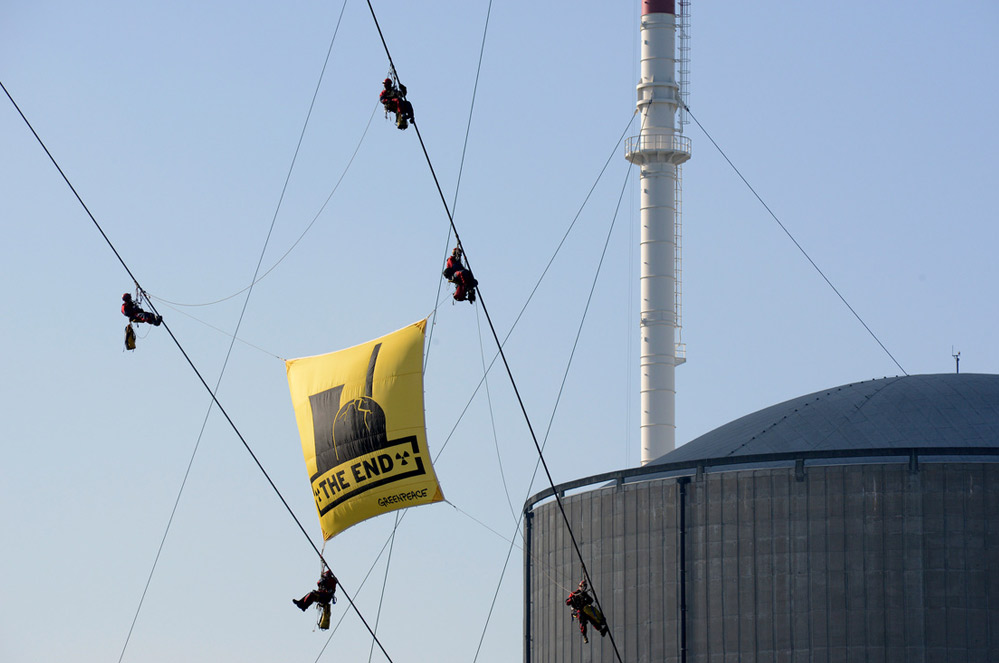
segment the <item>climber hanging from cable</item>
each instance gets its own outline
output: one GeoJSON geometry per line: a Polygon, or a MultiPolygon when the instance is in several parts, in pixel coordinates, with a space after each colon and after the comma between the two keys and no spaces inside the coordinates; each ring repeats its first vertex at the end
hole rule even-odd
{"type": "Polygon", "coordinates": [[[338,582],[337,579],[329,568],[326,568],[317,582],[317,589],[310,592],[300,599],[293,599],[293,603],[303,611],[314,603],[327,606],[332,603],[336,603],[335,593],[338,582]]]}
{"type": "Polygon", "coordinates": [[[131,294],[127,292],[122,295],[123,303],[121,309],[122,314],[128,318],[130,323],[148,323],[158,327],[162,321],[162,317],[156,314],[143,310],[139,305],[134,302],[131,294]]]}
{"type": "Polygon", "coordinates": [[[385,78],[383,82],[383,89],[379,96],[385,110],[386,118],[389,112],[395,113],[397,127],[401,130],[405,130],[414,118],[412,104],[406,99],[407,89],[403,84],[396,84],[394,73],[392,77],[385,78]]]}
{"type": "MultiPolygon", "coordinates": [[[[132,323],[147,323],[158,327],[162,321],[162,317],[156,314],[145,311],[139,305],[134,302],[131,294],[126,292],[122,296],[123,303],[121,309],[122,314],[128,318],[130,322],[126,325],[125,332],[125,348],[130,351],[135,349],[136,345],[136,336],[132,323]]],[[[137,297],[141,296],[141,290],[137,292],[137,297]]]]}
{"type": "Polygon", "coordinates": [[[593,603],[593,599],[588,590],[586,581],[584,578],[579,584],[576,591],[570,593],[565,602],[571,609],[571,618],[577,619],[584,643],[588,643],[587,630],[587,622],[591,623],[601,636],[605,636],[608,629],[606,621],[602,613],[593,603]]]}
{"type": "Polygon", "coordinates": [[[454,247],[451,256],[447,259],[443,275],[447,280],[456,286],[453,296],[456,301],[468,301],[474,304],[476,297],[475,289],[478,283],[472,274],[471,270],[464,266],[462,259],[463,253],[461,247],[454,247]]]}

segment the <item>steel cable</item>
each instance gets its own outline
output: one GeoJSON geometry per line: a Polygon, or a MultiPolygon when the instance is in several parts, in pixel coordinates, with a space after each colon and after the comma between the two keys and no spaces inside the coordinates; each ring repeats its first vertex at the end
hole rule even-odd
{"type": "MultiPolygon", "coordinates": [[[[218,408],[278,497],[317,555],[328,568],[330,567],[302,524],[253,451],[194,363],[168,325],[164,320],[162,325],[198,379],[211,396],[213,404],[218,408]]],[[[131,270],[66,175],[7,89],[0,80],[0,86],[51,161],[83,208],[123,268],[141,291],[141,286],[131,270]]],[[[387,652],[378,640],[370,626],[347,592],[340,583],[342,592],[362,622],[371,634],[388,660],[393,661],[387,652]]],[[[159,315],[154,304],[150,303],[153,313],[159,315]]]]}
{"type": "MultiPolygon", "coordinates": [[[[499,337],[479,288],[475,287],[479,294],[478,300],[482,308],[499,351],[499,355],[509,378],[517,400],[546,475],[553,490],[555,484],[549,468],[545,460],[536,434],[534,430],[499,337]]],[[[414,119],[412,123],[417,134],[422,149],[447,215],[458,247],[462,249],[469,270],[474,272],[461,241],[450,210],[417,123],[414,119]]],[[[600,608],[600,602],[570,524],[560,496],[556,492],[555,497],[574,548],[581,565],[583,573],[593,590],[594,600],[600,608]]],[[[389,60],[390,65],[398,81],[398,74],[370,0],[366,1],[389,60]]],[[[612,634],[608,630],[618,663],[623,663],[612,634]]]]}
{"type": "Polygon", "coordinates": [[[909,375],[878,337],[819,267],[744,176],[690,110],[684,103],[683,107],[708,139],[747,187],[797,248],[822,278],[881,348],[890,358],[904,375],[909,375]]]}

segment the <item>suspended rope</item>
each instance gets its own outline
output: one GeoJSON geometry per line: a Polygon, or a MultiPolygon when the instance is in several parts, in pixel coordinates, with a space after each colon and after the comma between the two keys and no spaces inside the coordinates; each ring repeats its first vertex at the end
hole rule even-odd
{"type": "MultiPolygon", "coordinates": [[[[377,632],[384,600],[388,577],[392,559],[392,553],[394,549],[395,537],[401,514],[398,509],[395,513],[395,522],[390,539],[390,543],[383,581],[375,622],[375,632],[377,632]]],[[[369,649],[369,654],[368,663],[371,663],[374,647],[374,640],[369,649]]]]}
{"type": "MultiPolygon", "coordinates": [[[[504,346],[509,339],[537,292],[558,255],[575,226],[582,212],[602,178],[614,155],[616,155],[621,144],[627,134],[636,113],[633,112],[614,146],[567,228],[542,272],[536,282],[503,340],[504,346]]],[[[486,376],[499,358],[499,351],[493,357],[482,377],[470,396],[442,446],[434,460],[435,462],[449,442],[478,392],[485,383],[486,376]]]]}
{"type": "MultiPolygon", "coordinates": [[[[178,306],[189,307],[199,307],[217,304],[233,298],[246,291],[269,275],[275,268],[279,266],[296,247],[310,230],[326,208],[345,177],[361,147],[380,103],[376,102],[360,138],[350,158],[323,204],[303,231],[295,241],[275,263],[249,285],[230,295],[213,301],[201,303],[178,303],[159,297],[155,297],[160,301],[178,306]]],[[[334,35],[334,40],[339,27],[339,19],[334,35]]],[[[328,61],[332,46],[332,41],[327,56],[328,61]]],[[[342,20],[344,3],[340,16],[342,20]]],[[[311,103],[315,104],[315,94],[311,103]]],[[[311,116],[312,109],[310,105],[309,116],[311,116]]],[[[326,63],[322,70],[325,72],[326,63]]],[[[301,135],[304,136],[305,127],[301,135]]],[[[296,149],[296,158],[299,149],[296,149]]],[[[307,116],[306,125],[309,121],[307,116]]]]}
{"type": "MultiPolygon", "coordinates": [[[[593,185],[592,185],[583,202],[569,226],[556,249],[552,257],[549,261],[538,280],[538,281],[511,327],[504,341],[509,338],[526,309],[552,264],[579,217],[583,209],[587,203],[595,188],[609,164],[611,159],[616,152],[627,131],[628,126],[630,126],[632,117],[630,118],[620,138],[616,142],[611,154],[603,166],[593,185]]],[[[398,74],[384,38],[373,9],[369,0],[368,4],[374,21],[377,28],[388,58],[390,66],[390,72],[395,83],[398,84],[398,74]]],[[[442,447],[435,456],[435,462],[440,456],[448,441],[453,435],[459,423],[478,390],[485,381],[489,369],[484,369],[484,373],[482,379],[469,400],[455,425],[442,447]]],[[[434,171],[420,133],[415,121],[413,123],[416,130],[432,173],[434,177],[435,183],[437,183],[438,191],[440,193],[446,209],[447,211],[447,204],[443,197],[439,182],[434,171]]],[[[394,537],[396,529],[398,526],[398,520],[396,526],[390,536],[389,541],[386,542],[378,556],[380,558],[381,554],[384,553],[385,548],[394,537]]],[[[331,633],[330,636],[316,660],[318,663],[318,661],[326,647],[332,639],[333,633],[331,633]]],[[[441,303],[440,293],[438,288],[438,294],[436,298],[437,303],[434,308],[434,314],[441,303]]],[[[448,211],[448,215],[450,223],[449,228],[453,231],[453,218],[449,209],[448,211]]],[[[468,128],[466,128],[465,146],[467,149],[468,128]]],[[[377,561],[377,557],[376,560],[372,565],[368,572],[369,576],[377,561]]],[[[490,369],[499,354],[498,352],[490,364],[490,369]]],[[[464,162],[465,148],[463,148],[462,159],[462,166],[464,162]]],[[[480,56],[479,67],[481,68],[482,53],[480,48],[480,56]]],[[[450,246],[450,235],[449,233],[447,246],[450,246]]],[[[488,27],[488,11],[487,13],[486,27],[488,27]]],[[[474,107],[474,100],[475,94],[473,90],[473,109],[474,107]]],[[[455,198],[455,202],[457,199],[457,189],[456,187],[455,198]]],[[[431,334],[433,329],[434,324],[432,321],[431,328],[431,334]]],[[[424,367],[426,366],[428,355],[425,359],[424,367]]],[[[471,121],[471,111],[470,109],[469,126],[471,121]]],[[[399,517],[399,521],[406,516],[404,512],[401,519],[399,517]]],[[[484,29],[483,42],[484,47],[485,31],[484,29]]],[[[477,88],[478,75],[477,71],[476,86],[477,88]]],[[[492,330],[495,337],[495,329],[492,330]]],[[[519,532],[519,520],[517,526],[519,532]]],[[[504,565],[504,573],[505,571],[506,565],[504,565]]],[[[366,581],[368,576],[364,576],[366,581]]],[[[618,660],[620,660],[620,655],[618,655],[618,660]]],[[[459,178],[459,186],[460,184],[460,176],[459,178]]],[[[477,651],[476,656],[477,658],[478,653],[477,651]]],[[[461,171],[459,168],[459,174],[461,171]]]]}
{"type": "Polygon", "coordinates": [[[485,356],[480,317],[476,308],[476,319],[478,335],[480,347],[480,359],[483,371],[486,397],[489,413],[492,436],[496,453],[498,466],[502,483],[512,518],[517,522],[517,515],[512,503],[510,493],[505,476],[496,427],[494,414],[489,387],[487,369],[485,363],[485,356]]]}
{"type": "MultiPolygon", "coordinates": [[[[375,557],[370,566],[367,572],[359,585],[357,594],[359,595],[378,563],[382,556],[391,545],[393,545],[395,535],[402,521],[409,512],[409,509],[403,509],[393,527],[392,531],[379,552],[375,557]]],[[[337,624],[331,631],[326,642],[318,654],[316,659],[316,663],[319,661],[328,646],[343,620],[346,616],[346,612],[341,615],[337,624]]]]}
{"type": "MultiPolygon", "coordinates": [[[[513,372],[503,350],[503,344],[500,340],[494,324],[485,303],[485,299],[481,295],[481,290],[479,296],[479,301],[496,343],[499,352],[499,356],[502,360],[518,403],[531,436],[531,438],[538,453],[539,462],[544,469],[549,482],[555,495],[555,499],[557,503],[574,549],[579,560],[584,576],[589,584],[593,593],[593,599],[599,609],[603,611],[594,584],[586,567],[586,563],[584,559],[573,531],[561,497],[555,489],[555,483],[539,443],[523,400],[517,387],[517,383],[513,376],[513,372]]],[[[453,232],[458,246],[466,256],[466,261],[470,270],[472,265],[461,242],[461,238],[455,225],[454,220],[445,198],[428,152],[418,125],[414,120],[413,125],[419,138],[421,147],[425,156],[442,202],[453,232]]],[[[610,637],[611,645],[614,649],[614,653],[620,663],[623,663],[620,653],[617,648],[617,644],[614,640],[613,632],[607,631],[610,637]]],[[[368,6],[370,10],[374,18],[374,10],[371,6],[370,0],[368,0],[368,6]]],[[[385,44],[385,39],[383,35],[381,43],[385,44]]],[[[375,24],[377,26],[378,22],[376,17],[375,24]]],[[[381,34],[380,26],[377,31],[381,34]]],[[[389,51],[386,46],[386,53],[389,51]]],[[[389,59],[391,63],[391,55],[389,59]]]]}
{"type": "MultiPolygon", "coordinates": [[[[239,316],[214,388],[195,444],[163,535],[138,605],[119,659],[120,663],[124,656],[127,646],[141,610],[164,545],[169,533],[181,498],[202,440],[225,372],[255,284],[284,198],[315,102],[338,31],[346,3],[345,0],[341,11],[315,91],[290,165],[262,248],[239,316]]],[[[152,302],[145,298],[152,308],[152,302]]]]}
{"type": "MultiPolygon", "coordinates": [[[[558,394],[548,424],[539,454],[524,502],[530,496],[539,466],[544,463],[542,450],[546,446],[561,398],[589,309],[619,212],[622,199],[630,177],[631,169],[629,165],[595,273],[576,335],[566,366],[558,394]]],[[[603,613],[597,594],[567,518],[559,494],[552,488],[581,565],[583,575],[590,586],[598,609],[603,613]]],[[[494,608],[496,599],[513,549],[513,543],[511,539],[511,546],[508,550],[507,555],[479,643],[480,648],[494,608]]],[[[621,659],[612,632],[608,629],[607,633],[619,662],[621,659]]],[[[524,514],[522,511],[517,521],[514,539],[519,532],[523,537],[520,527],[524,514]]]]}
{"type": "MultiPolygon", "coordinates": [[[[499,349],[483,375],[479,382],[458,418],[447,438],[435,457],[434,462],[439,458],[448,442],[454,434],[461,420],[464,416],[475,397],[475,395],[485,382],[486,376],[498,358],[502,358],[504,364],[507,368],[507,373],[510,374],[509,366],[506,362],[503,352],[503,346],[509,338],[520,319],[526,310],[528,305],[539,287],[541,283],[555,259],[558,253],[579,217],[582,211],[597,185],[603,174],[610,162],[611,157],[616,153],[617,148],[631,124],[631,118],[629,118],[628,124],[615,146],[614,151],[604,164],[604,166],[601,170],[599,175],[587,194],[585,199],[576,214],[576,215],[556,249],[555,253],[549,261],[537,283],[531,293],[507,334],[501,344],[497,338],[497,345],[499,349]]],[[[582,554],[572,532],[572,528],[569,524],[561,498],[556,491],[555,497],[567,529],[573,544],[576,554],[580,561],[584,576],[587,580],[593,594],[594,601],[599,609],[603,612],[599,597],[597,592],[586,568],[586,565],[582,558],[582,554]]],[[[530,421],[528,418],[528,427],[530,430],[532,439],[534,440],[535,447],[538,448],[538,462],[535,466],[534,474],[531,479],[532,486],[539,466],[544,466],[549,481],[554,491],[554,484],[549,471],[547,465],[544,461],[544,455],[538,445],[537,438],[534,433],[533,429],[530,425],[530,421]]],[[[613,647],[615,655],[620,662],[621,660],[621,655],[617,648],[617,645],[614,639],[613,631],[608,630],[608,635],[610,636],[611,644],[613,647]]],[[[514,389],[523,412],[524,409],[523,402],[517,392],[516,384],[514,382],[514,389]]],[[[496,337],[496,331],[490,320],[490,325],[494,338],[496,337]]],[[[518,519],[517,528],[519,532],[520,522],[518,519]]],[[[576,340],[578,344],[579,337],[577,332],[576,340]]],[[[623,186],[621,195],[623,198],[624,189],[623,186]]],[[[620,197],[617,204],[620,209],[620,197]]],[[[504,569],[503,573],[505,573],[506,566],[504,563],[504,569]]],[[[565,383],[565,378],[563,378],[563,388],[565,383]]],[[[489,318],[488,313],[486,313],[487,321],[489,318]]],[[[550,432],[551,422],[549,422],[549,430],[550,432]]],[[[490,617],[492,612],[492,606],[490,609],[490,617]]],[[[502,574],[499,582],[502,583],[502,574]]],[[[617,211],[615,211],[615,220],[617,215],[617,211]]],[[[512,374],[511,377],[511,382],[513,382],[512,374]]],[[[590,305],[588,301],[587,308],[590,305]]],[[[547,442],[547,433],[545,438],[547,442]]],[[[487,626],[489,619],[487,617],[487,626]]],[[[426,154],[425,148],[423,153],[426,154]]],[[[600,258],[602,263],[603,257],[600,258]]],[[[482,309],[485,310],[484,304],[482,309]]],[[[526,410],[524,413],[526,418],[526,410]]],[[[528,491],[528,496],[531,494],[528,491]]],[[[438,191],[440,189],[438,184],[438,191]]],[[[554,418],[554,411],[552,415],[554,418]]],[[[592,288],[591,293],[592,298],[592,288]]],[[[453,228],[453,220],[452,225],[453,228]]],[[[460,247],[460,239],[459,244],[460,247]]]]}
{"type": "Polygon", "coordinates": [[[509,538],[491,527],[486,523],[445,498],[444,502],[451,506],[457,511],[466,517],[490,532],[505,542],[512,544],[513,547],[530,556],[533,561],[549,578],[553,584],[566,591],[572,591],[573,588],[563,584],[560,580],[555,577],[555,571],[547,564],[535,556],[527,549],[522,546],[517,544],[516,537],[509,538]]]}
{"type": "MultiPolygon", "coordinates": [[[[434,326],[436,325],[436,314],[439,308],[450,296],[447,292],[442,294],[438,289],[438,297],[434,307],[425,317],[430,320],[431,334],[434,326]]],[[[430,335],[428,335],[428,339],[423,357],[423,375],[425,376],[428,364],[430,344],[429,339],[430,335]]]]}
{"type": "MultiPolygon", "coordinates": [[[[491,12],[492,0],[490,0],[487,7],[487,11],[480,48],[478,63],[475,78],[463,145],[459,166],[455,191],[452,204],[452,211],[456,211],[456,207],[467,149],[468,141],[480,74],[489,22],[491,12]]],[[[451,231],[449,225],[443,255],[447,255],[450,250],[451,231]]],[[[436,321],[436,307],[433,321],[432,321],[429,335],[427,356],[429,357],[429,349],[436,321]]],[[[438,280],[438,285],[436,298],[439,300],[444,281],[443,277],[438,280]]]]}
{"type": "MultiPolygon", "coordinates": [[[[519,322],[540,286],[540,285],[575,225],[606,170],[624,138],[627,133],[635,114],[636,113],[632,113],[624,129],[615,144],[594,182],[591,186],[581,205],[577,210],[572,220],[535,285],[503,340],[503,345],[507,341],[519,322]]],[[[488,367],[484,369],[483,376],[469,398],[441,448],[435,456],[434,460],[435,464],[442,454],[448,443],[455,433],[460,423],[481,387],[485,384],[488,373],[500,355],[499,351],[494,356],[488,367]]],[[[566,372],[563,378],[562,385],[560,389],[559,396],[556,401],[556,408],[560,399],[562,390],[564,387],[569,368],[567,364],[566,372]]],[[[540,456],[530,482],[532,486],[541,462],[540,456]]],[[[545,437],[545,444],[550,432],[554,416],[554,410],[545,437]]],[[[522,518],[522,514],[517,520],[515,536],[520,532],[520,525],[522,518]]],[[[582,320],[578,332],[577,330],[576,343],[578,344],[579,337],[582,327],[582,320]]],[[[492,613],[493,607],[492,606],[486,623],[487,627],[492,613]]],[[[506,566],[506,562],[499,582],[501,585],[506,566]]],[[[595,281],[591,288],[590,297],[591,299],[595,287],[595,281]]],[[[570,354],[569,364],[571,365],[572,356],[574,353],[576,344],[574,344],[573,353],[570,354]]],[[[507,554],[507,564],[512,551],[512,547],[507,554]]],[[[619,208],[624,189],[623,188],[618,203],[619,208]]],[[[590,301],[588,298],[586,310],[588,310],[590,301]]],[[[609,633],[613,643],[613,634],[609,633]]],[[[583,316],[585,320],[586,311],[584,311],[583,316]]],[[[529,489],[526,499],[531,493],[529,489]]],[[[617,654],[616,644],[614,645],[615,651],[617,654]]],[[[617,215],[617,211],[615,211],[615,220],[617,215]]],[[[625,184],[628,181],[626,176],[625,184]]],[[[594,591],[596,600],[596,592],[594,591]]],[[[597,601],[599,607],[599,601],[597,601]]],[[[618,657],[620,661],[619,653],[618,657]]]]}
{"type": "Polygon", "coordinates": [[[194,316],[174,306],[164,302],[165,305],[172,310],[226,336],[234,339],[245,345],[277,359],[285,362],[284,358],[270,351],[253,344],[226,331],[194,316]]]}
{"type": "Polygon", "coordinates": [[[491,617],[494,611],[499,592],[501,588],[513,549],[515,545],[514,540],[511,540],[495,591],[490,604],[485,623],[483,627],[473,660],[473,663],[476,661],[481,650],[491,617]]]}
{"type": "MultiPolygon", "coordinates": [[[[618,139],[615,145],[600,171],[596,179],[592,185],[557,247],[538,280],[528,298],[525,302],[514,322],[504,339],[504,345],[516,327],[533,297],[558,254],[575,225],[592,194],[607,168],[611,160],[616,153],[627,132],[636,113],[632,113],[627,124],[618,139]]],[[[448,435],[443,445],[434,458],[434,462],[437,462],[456,430],[479,390],[486,381],[486,377],[500,355],[499,351],[494,356],[488,367],[484,371],[483,376],[466,403],[463,409],[448,435]]],[[[555,410],[557,407],[564,387],[568,372],[575,350],[575,346],[578,342],[582,327],[582,320],[580,326],[577,332],[576,340],[564,375],[558,398],[556,400],[555,410]]],[[[530,481],[532,487],[541,462],[540,454],[530,481]]],[[[546,444],[553,422],[555,411],[553,408],[552,418],[549,421],[548,428],[543,442],[546,444]]],[[[586,316],[595,286],[595,281],[594,281],[583,317],[584,321],[586,316]]],[[[515,536],[520,532],[520,525],[523,515],[522,513],[517,521],[515,536]]],[[[486,621],[487,627],[492,613],[492,606],[486,621]]],[[[618,202],[618,210],[624,190],[623,187],[618,202]]],[[[506,562],[500,580],[500,585],[505,572],[506,562]]],[[[507,554],[507,562],[512,551],[512,547],[507,554]]],[[[620,661],[620,656],[614,644],[615,651],[620,661]]],[[[599,601],[594,590],[595,598],[600,608],[599,601]]],[[[531,493],[530,488],[526,497],[525,495],[525,501],[531,493]]],[[[614,220],[611,225],[616,221],[617,213],[616,209],[614,220]]],[[[609,633],[613,643],[613,634],[609,633]]],[[[625,184],[629,181],[626,176],[625,184]]],[[[603,254],[600,261],[602,265],[603,254]]],[[[604,250],[606,253],[606,243],[604,250]]],[[[597,272],[599,275],[599,266],[597,272]]]]}
{"type": "Polygon", "coordinates": [[[905,376],[909,375],[873,331],[844,297],[767,204],[699,121],[686,104],[683,104],[684,109],[714,146],[729,165],[797,248],[842,302],[905,376]]]}
{"type": "MultiPolygon", "coordinates": [[[[216,395],[166,322],[162,325],[204,388],[211,396],[213,404],[218,408],[265,478],[317,555],[326,566],[330,567],[302,524],[291,508],[226,410],[218,400],[216,395]]],[[[131,270],[68,178],[7,89],[0,80],[0,86],[70,189],[125,271],[138,287],[139,283],[131,270]]],[[[353,601],[341,582],[342,594],[346,597],[352,608],[372,635],[388,660],[392,660],[353,601]]],[[[154,305],[150,304],[154,313],[159,315],[154,305]]]]}
{"type": "MultiPolygon", "coordinates": [[[[626,135],[633,119],[635,113],[632,113],[624,129],[615,143],[595,180],[591,186],[547,264],[521,309],[513,324],[504,339],[504,343],[509,339],[533,298],[565,242],[570,234],[598,184],[601,180],[614,155],[618,152],[621,143],[626,135]]],[[[439,449],[432,462],[437,463],[448,443],[454,435],[459,425],[478,392],[485,383],[489,371],[499,357],[498,352],[490,362],[489,366],[484,369],[483,376],[466,403],[440,449],[439,449]]],[[[359,586],[359,592],[363,588],[374,569],[390,544],[399,526],[408,513],[408,510],[404,510],[389,536],[376,556],[359,586]]],[[[343,620],[343,615],[331,632],[315,660],[318,663],[343,620]]],[[[568,371],[571,364],[573,353],[571,353],[562,384],[564,388],[568,371]]],[[[561,589],[568,589],[550,574],[545,572],[561,589]]],[[[470,517],[489,529],[508,542],[513,541],[500,535],[490,528],[466,513],[470,517]]],[[[540,464],[538,460],[531,481],[532,486],[540,464]]],[[[549,423],[545,438],[545,445],[553,422],[553,418],[549,423]]],[[[521,519],[517,519],[515,537],[520,531],[521,519]]],[[[532,555],[534,560],[545,568],[545,564],[532,555]]],[[[436,304],[435,309],[441,304],[444,298],[439,298],[436,304]]],[[[584,320],[589,307],[589,300],[583,314],[584,320]]],[[[556,409],[560,400],[561,391],[556,400],[556,409]]],[[[447,502],[460,511],[465,512],[452,503],[447,502]]],[[[582,321],[576,338],[578,342],[582,321]]],[[[595,286],[591,286],[591,298],[595,286]]],[[[525,500],[531,493],[530,487],[525,500]]]]}

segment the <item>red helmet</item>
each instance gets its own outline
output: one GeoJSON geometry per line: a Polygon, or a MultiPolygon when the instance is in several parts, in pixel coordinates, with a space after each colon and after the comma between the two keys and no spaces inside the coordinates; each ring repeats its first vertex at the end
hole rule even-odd
{"type": "Polygon", "coordinates": [[[389,86],[392,84],[392,80],[389,78],[385,78],[382,85],[389,86]]]}
{"type": "Polygon", "coordinates": [[[126,292],[122,296],[122,300],[125,301],[131,300],[132,296],[131,294],[126,292]]]}
{"type": "Polygon", "coordinates": [[[453,250],[452,255],[456,257],[461,257],[463,253],[461,248],[456,246],[453,250]]]}

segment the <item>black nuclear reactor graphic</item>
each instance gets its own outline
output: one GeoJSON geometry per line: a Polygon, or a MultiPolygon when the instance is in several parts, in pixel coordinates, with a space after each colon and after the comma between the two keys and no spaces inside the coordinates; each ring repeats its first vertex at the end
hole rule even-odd
{"type": "Polygon", "coordinates": [[[366,375],[364,395],[341,403],[343,384],[310,396],[316,456],[316,472],[311,478],[318,508],[321,515],[350,498],[374,488],[426,473],[416,437],[410,436],[389,441],[385,409],[373,399],[374,370],[381,345],[379,342],[372,350],[366,375]]]}

